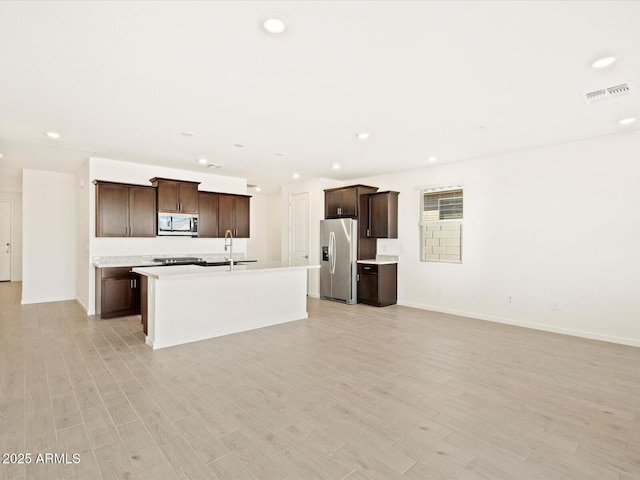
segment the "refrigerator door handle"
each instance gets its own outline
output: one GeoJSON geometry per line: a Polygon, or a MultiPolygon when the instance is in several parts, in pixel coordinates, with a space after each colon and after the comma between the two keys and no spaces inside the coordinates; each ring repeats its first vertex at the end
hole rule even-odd
{"type": "Polygon", "coordinates": [[[329,232],[329,273],[333,273],[333,232],[329,232]]]}
{"type": "Polygon", "coordinates": [[[329,246],[330,271],[331,275],[335,273],[336,260],[335,255],[335,232],[331,231],[330,233],[329,246]]]}

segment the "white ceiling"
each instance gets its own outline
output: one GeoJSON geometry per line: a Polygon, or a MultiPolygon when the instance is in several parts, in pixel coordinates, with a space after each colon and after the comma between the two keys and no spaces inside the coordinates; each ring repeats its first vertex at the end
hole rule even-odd
{"type": "Polygon", "coordinates": [[[89,155],[242,177],[268,188],[290,182],[292,172],[299,172],[302,178],[325,177],[343,180],[426,166],[431,154],[446,162],[638,129],[640,122],[624,128],[616,122],[623,117],[640,115],[637,89],[640,85],[640,1],[564,2],[386,2],[382,1],[286,2],[4,2],[0,6],[0,168],[23,167],[73,172],[89,155]],[[580,96],[586,92],[630,81],[632,94],[588,106],[580,96]],[[291,27],[280,37],[266,34],[259,21],[272,11],[287,16],[291,27]],[[594,70],[589,64],[602,55],[617,55],[618,61],[608,69],[594,70]],[[195,163],[200,156],[225,166],[213,172],[195,163]],[[52,129],[64,136],[53,141],[43,134],[52,129]],[[365,143],[354,136],[361,131],[373,132],[365,143]],[[329,168],[334,162],[343,165],[339,172],[329,168]],[[182,136],[183,131],[194,131],[194,137],[182,136]]]}

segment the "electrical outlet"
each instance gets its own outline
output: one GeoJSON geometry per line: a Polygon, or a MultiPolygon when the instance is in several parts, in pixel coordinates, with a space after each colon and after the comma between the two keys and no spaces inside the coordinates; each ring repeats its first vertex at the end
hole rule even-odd
{"type": "Polygon", "coordinates": [[[551,309],[554,310],[559,310],[559,303],[557,301],[553,300],[551,302],[551,309]]]}
{"type": "Polygon", "coordinates": [[[506,300],[507,303],[512,303],[512,297],[511,295],[507,295],[506,300]]]}

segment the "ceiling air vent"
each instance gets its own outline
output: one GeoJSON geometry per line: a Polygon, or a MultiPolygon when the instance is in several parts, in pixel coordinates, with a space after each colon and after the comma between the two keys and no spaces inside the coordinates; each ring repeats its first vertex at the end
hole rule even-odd
{"type": "Polygon", "coordinates": [[[609,87],[605,89],[596,90],[591,92],[586,93],[583,97],[586,103],[590,104],[598,102],[604,100],[608,100],[608,99],[626,95],[630,93],[630,87],[628,83],[624,83],[616,86],[609,87]]]}
{"type": "Polygon", "coordinates": [[[607,91],[610,96],[618,96],[625,95],[629,93],[630,93],[629,85],[625,83],[626,84],[623,84],[612,87],[607,88],[607,91]]]}

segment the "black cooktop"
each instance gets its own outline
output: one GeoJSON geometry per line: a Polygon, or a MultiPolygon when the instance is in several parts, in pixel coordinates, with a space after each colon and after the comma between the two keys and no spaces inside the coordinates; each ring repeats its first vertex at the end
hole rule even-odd
{"type": "MultiPolygon", "coordinates": [[[[159,262],[161,266],[180,265],[197,265],[210,267],[217,266],[226,266],[230,265],[230,260],[218,261],[207,261],[199,257],[164,257],[162,258],[154,258],[153,262],[159,262]]],[[[240,260],[234,261],[234,264],[240,265],[241,264],[257,262],[257,260],[240,260]]]]}
{"type": "Polygon", "coordinates": [[[154,258],[152,261],[159,262],[163,265],[198,265],[206,263],[202,258],[198,257],[166,257],[164,258],[154,258]]]}

